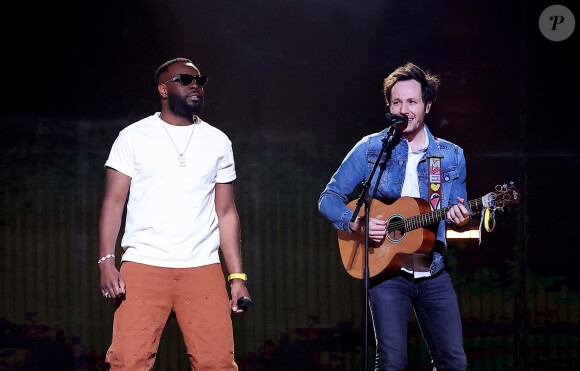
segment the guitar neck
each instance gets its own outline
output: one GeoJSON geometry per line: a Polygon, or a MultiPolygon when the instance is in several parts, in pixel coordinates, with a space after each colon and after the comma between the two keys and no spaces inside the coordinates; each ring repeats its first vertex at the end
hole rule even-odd
{"type": "MultiPolygon", "coordinates": [[[[447,213],[453,206],[449,206],[444,208],[406,218],[404,222],[405,226],[405,230],[408,231],[424,227],[433,224],[437,223],[447,218],[447,213]]],[[[477,211],[481,209],[484,205],[483,197],[468,201],[465,204],[468,209],[472,211],[477,211]]]]}

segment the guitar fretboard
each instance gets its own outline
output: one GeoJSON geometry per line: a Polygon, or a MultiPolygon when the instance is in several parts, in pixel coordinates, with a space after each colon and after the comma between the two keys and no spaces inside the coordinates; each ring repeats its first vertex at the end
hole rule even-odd
{"type": "MultiPolygon", "coordinates": [[[[403,230],[403,232],[407,232],[413,230],[437,223],[445,219],[448,211],[453,207],[449,206],[444,208],[432,211],[389,223],[387,230],[388,233],[398,230],[403,230]]],[[[484,205],[484,197],[483,197],[468,201],[466,203],[467,208],[472,211],[479,211],[484,205]]]]}

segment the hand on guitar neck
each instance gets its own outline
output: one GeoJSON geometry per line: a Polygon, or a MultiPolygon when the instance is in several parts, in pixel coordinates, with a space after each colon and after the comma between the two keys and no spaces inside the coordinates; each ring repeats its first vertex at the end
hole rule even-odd
{"type": "Polygon", "coordinates": [[[451,221],[455,227],[459,229],[465,226],[469,223],[470,219],[470,211],[465,207],[464,203],[464,199],[457,197],[459,203],[451,207],[447,213],[447,219],[451,221]]]}

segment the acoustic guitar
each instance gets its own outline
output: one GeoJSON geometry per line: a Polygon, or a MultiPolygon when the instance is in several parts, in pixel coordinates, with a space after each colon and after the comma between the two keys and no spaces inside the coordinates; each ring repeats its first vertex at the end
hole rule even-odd
{"type": "MultiPolygon", "coordinates": [[[[388,276],[399,270],[401,266],[399,254],[428,253],[433,249],[436,237],[438,223],[446,218],[447,212],[452,206],[431,211],[429,203],[421,198],[402,197],[389,205],[373,198],[370,208],[369,217],[388,221],[385,238],[379,246],[375,246],[373,241],[369,240],[369,277],[380,275],[388,276]]],[[[365,252],[365,236],[359,233],[349,233],[342,231],[338,231],[338,240],[341,258],[346,271],[355,278],[362,279],[364,266],[365,252]]],[[[518,204],[522,196],[519,191],[512,182],[510,185],[497,185],[494,191],[480,198],[465,202],[466,207],[473,212],[480,210],[485,207],[490,209],[490,211],[501,210],[505,207],[518,204]]],[[[357,199],[346,205],[350,210],[355,211],[357,199]]],[[[362,207],[359,216],[365,215],[362,207]]]]}

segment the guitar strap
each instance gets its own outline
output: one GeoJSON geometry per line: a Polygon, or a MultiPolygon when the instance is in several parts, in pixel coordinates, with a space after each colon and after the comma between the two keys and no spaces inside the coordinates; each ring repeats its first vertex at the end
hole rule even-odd
{"type": "Polygon", "coordinates": [[[440,208],[441,204],[441,161],[442,157],[427,157],[428,164],[429,182],[429,195],[428,193],[429,204],[432,211],[440,208]]]}
{"type": "MultiPolygon", "coordinates": [[[[440,208],[441,204],[441,161],[442,157],[427,157],[428,173],[428,178],[429,182],[428,189],[429,204],[432,211],[440,208]]],[[[414,273],[415,272],[429,272],[433,259],[433,254],[431,253],[413,253],[401,258],[403,268],[414,273]]]]}

